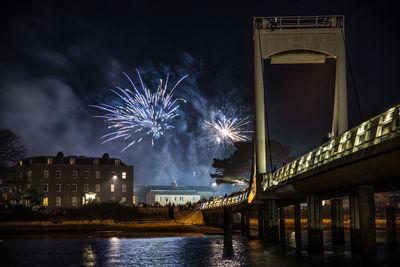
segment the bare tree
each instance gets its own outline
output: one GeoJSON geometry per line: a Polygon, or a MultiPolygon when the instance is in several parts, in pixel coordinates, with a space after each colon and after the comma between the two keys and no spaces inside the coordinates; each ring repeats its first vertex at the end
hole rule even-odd
{"type": "Polygon", "coordinates": [[[13,132],[11,130],[5,129],[1,129],[0,132],[0,167],[4,167],[9,165],[13,163],[17,163],[20,159],[24,157],[26,151],[25,147],[21,142],[21,138],[13,132]]]}

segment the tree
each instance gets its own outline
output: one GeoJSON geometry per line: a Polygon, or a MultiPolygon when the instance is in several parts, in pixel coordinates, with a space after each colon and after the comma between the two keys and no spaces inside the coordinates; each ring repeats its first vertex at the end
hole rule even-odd
{"type": "MultiPolygon", "coordinates": [[[[226,183],[236,183],[239,181],[249,182],[249,180],[254,152],[253,142],[240,142],[235,144],[235,150],[227,159],[220,159],[214,158],[212,166],[217,172],[210,174],[211,177],[216,179],[217,184],[226,183]]],[[[270,140],[273,167],[278,166],[278,167],[293,160],[293,159],[290,155],[290,147],[285,146],[274,140],[270,140]]],[[[268,164],[270,158],[268,154],[270,149],[266,149],[268,164]]]]}
{"type": "Polygon", "coordinates": [[[37,190],[33,189],[29,189],[28,192],[29,195],[24,198],[29,201],[29,205],[34,206],[38,206],[42,205],[43,197],[44,196],[43,193],[39,193],[37,190]]]}
{"type": "Polygon", "coordinates": [[[8,166],[13,163],[17,163],[20,159],[24,157],[26,151],[25,147],[21,142],[21,138],[13,132],[11,130],[5,129],[1,129],[0,132],[0,166],[3,167],[8,166]]]}

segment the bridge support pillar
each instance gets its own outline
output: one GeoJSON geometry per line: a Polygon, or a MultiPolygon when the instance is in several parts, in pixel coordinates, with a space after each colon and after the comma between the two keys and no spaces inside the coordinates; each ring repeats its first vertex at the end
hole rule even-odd
{"type": "Polygon", "coordinates": [[[332,199],[331,202],[331,226],[332,238],[332,242],[334,246],[336,245],[343,244],[344,242],[344,232],[343,211],[343,199],[332,199]]]}
{"type": "Polygon", "coordinates": [[[264,233],[264,209],[262,208],[258,208],[258,234],[259,238],[262,238],[264,233]]]}
{"type": "Polygon", "coordinates": [[[298,202],[294,204],[294,213],[295,233],[296,247],[299,248],[300,248],[301,244],[301,238],[302,240],[301,231],[301,214],[300,203],[298,202]]]}
{"type": "Polygon", "coordinates": [[[240,212],[241,216],[241,232],[243,236],[245,233],[245,211],[243,210],[240,212]]]}
{"type": "Polygon", "coordinates": [[[374,191],[374,187],[370,186],[358,186],[359,205],[360,219],[361,247],[361,251],[367,255],[371,255],[372,253],[376,254],[376,235],[375,214],[374,191]]]}
{"type": "Polygon", "coordinates": [[[323,251],[323,240],[322,207],[322,202],[320,196],[316,194],[307,195],[307,200],[308,234],[308,251],[319,252],[323,251]]]}
{"type": "Polygon", "coordinates": [[[359,205],[359,200],[358,195],[350,195],[349,198],[350,219],[350,226],[351,244],[351,248],[353,252],[356,252],[360,250],[360,226],[359,205]]]}
{"type": "Polygon", "coordinates": [[[279,222],[280,238],[281,242],[285,242],[285,211],[284,207],[280,207],[279,210],[279,222]]]}
{"type": "Polygon", "coordinates": [[[376,235],[375,218],[374,187],[370,186],[359,186],[355,195],[350,196],[349,200],[350,204],[350,222],[351,232],[352,250],[355,251],[361,250],[362,253],[370,256],[375,255],[376,251],[376,235]]]}
{"type": "Polygon", "coordinates": [[[390,206],[388,207],[386,207],[386,212],[387,232],[387,244],[392,248],[396,248],[397,246],[396,237],[396,233],[395,208],[390,206]]]}
{"type": "Polygon", "coordinates": [[[266,200],[266,206],[264,220],[264,236],[266,241],[273,243],[279,243],[279,236],[278,215],[278,211],[276,203],[276,200],[271,199],[267,199],[269,200],[266,200]]]}
{"type": "Polygon", "coordinates": [[[247,209],[245,211],[245,234],[246,236],[250,236],[250,211],[251,210],[247,209]]]}
{"type": "Polygon", "coordinates": [[[227,252],[225,253],[230,254],[231,251],[233,251],[232,242],[232,220],[233,222],[232,215],[232,207],[224,207],[223,214],[224,222],[223,220],[224,226],[224,252],[227,252]]]}

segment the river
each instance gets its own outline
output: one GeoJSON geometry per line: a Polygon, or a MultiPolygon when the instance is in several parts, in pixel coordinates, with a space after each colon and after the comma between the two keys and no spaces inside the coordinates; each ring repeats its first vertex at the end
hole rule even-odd
{"type": "MultiPolygon", "coordinates": [[[[301,244],[304,249],[296,250],[294,246],[294,234],[287,234],[286,245],[270,245],[259,240],[255,237],[247,238],[239,234],[233,236],[233,254],[228,256],[223,254],[223,236],[194,236],[172,237],[142,238],[104,237],[95,238],[88,236],[73,236],[60,238],[52,237],[8,237],[0,240],[0,266],[149,266],[277,266],[281,267],[288,266],[362,266],[373,263],[357,254],[352,255],[348,243],[337,251],[333,251],[329,241],[329,233],[324,233],[325,245],[325,252],[321,254],[309,254],[306,249],[306,243],[301,244]]],[[[399,266],[400,258],[397,251],[390,251],[385,244],[385,233],[377,232],[377,266],[399,266]]],[[[306,233],[303,233],[303,240],[306,240],[306,233]]],[[[348,232],[345,239],[349,239],[348,232]]]]}

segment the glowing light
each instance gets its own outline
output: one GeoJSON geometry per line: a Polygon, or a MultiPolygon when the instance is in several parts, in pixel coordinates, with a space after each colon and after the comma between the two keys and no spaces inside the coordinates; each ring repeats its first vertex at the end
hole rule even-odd
{"type": "Polygon", "coordinates": [[[203,129],[208,133],[207,137],[210,143],[215,144],[232,144],[236,142],[250,141],[248,134],[252,132],[245,129],[249,124],[250,122],[248,117],[242,118],[238,116],[234,116],[228,117],[222,114],[219,114],[213,118],[209,121],[205,120],[203,123],[203,129]]]}
{"type": "Polygon", "coordinates": [[[167,75],[164,86],[162,80],[160,80],[157,90],[153,93],[145,86],[138,70],[136,70],[140,81],[143,93],[139,91],[129,76],[124,73],[134,90],[124,89],[116,86],[116,90],[110,90],[115,94],[123,101],[123,105],[110,106],[106,104],[94,105],[90,106],[109,113],[101,116],[93,116],[105,119],[109,129],[114,130],[99,139],[105,139],[101,144],[117,139],[132,140],[121,152],[137,143],[141,142],[143,138],[141,134],[145,134],[151,136],[152,140],[152,145],[154,145],[154,139],[158,139],[168,131],[175,127],[171,124],[178,115],[179,106],[178,101],[187,102],[181,98],[174,98],[173,92],[180,82],[188,76],[182,76],[170,91],[167,90],[169,75],[167,75]]]}

